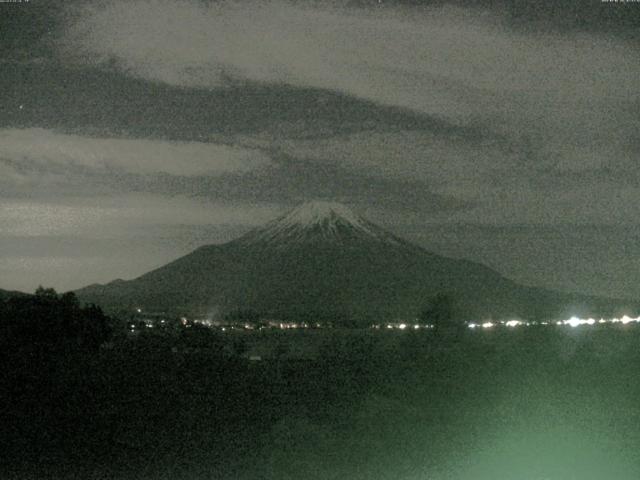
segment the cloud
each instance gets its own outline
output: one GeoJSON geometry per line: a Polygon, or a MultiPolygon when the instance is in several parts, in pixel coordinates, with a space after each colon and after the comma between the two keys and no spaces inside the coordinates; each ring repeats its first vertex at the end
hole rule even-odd
{"type": "Polygon", "coordinates": [[[639,104],[640,55],[637,48],[623,40],[595,32],[516,30],[507,27],[498,14],[447,7],[412,9],[348,9],[317,1],[313,7],[285,1],[208,3],[185,0],[141,0],[128,2],[114,0],[82,10],[69,25],[60,48],[63,59],[114,67],[131,76],[182,87],[217,88],[246,81],[327,89],[381,104],[400,107],[481,132],[486,139],[503,139],[492,145],[472,141],[451,131],[444,140],[428,133],[411,134],[387,132],[369,136],[367,132],[346,138],[284,142],[272,135],[261,146],[278,148],[295,157],[318,159],[323,157],[371,168],[371,175],[422,179],[438,193],[453,194],[464,200],[494,202],[500,190],[500,201],[530,208],[519,202],[519,191],[530,191],[532,209],[548,204],[548,188],[555,187],[556,197],[581,199],[580,191],[599,191],[594,183],[579,184],[575,180],[576,173],[596,169],[620,171],[630,168],[630,154],[637,143],[640,119],[632,106],[639,104]]]}
{"type": "Polygon", "coordinates": [[[231,226],[255,226],[276,215],[282,209],[277,205],[262,204],[258,205],[236,203],[232,205],[181,196],[167,197],[162,195],[140,194],[125,194],[120,196],[68,198],[61,200],[52,200],[42,201],[15,199],[4,200],[0,206],[0,221],[2,225],[2,235],[24,236],[63,235],[75,235],[79,237],[110,238],[121,236],[130,236],[134,232],[153,227],[167,227],[173,225],[200,225],[213,224],[231,226]]]}
{"type": "Polygon", "coordinates": [[[510,146],[498,138],[465,139],[451,135],[442,135],[424,131],[389,131],[387,132],[366,132],[321,139],[302,140],[298,139],[271,139],[269,143],[288,155],[317,161],[330,159],[341,164],[346,168],[360,168],[373,176],[408,181],[421,181],[430,186],[436,186],[454,183],[458,185],[476,181],[486,181],[485,177],[513,167],[517,162],[516,155],[509,151],[510,146]]]}
{"type": "Polygon", "coordinates": [[[282,212],[281,205],[240,203],[228,204],[185,197],[143,194],[123,194],[118,196],[71,197],[39,200],[23,199],[4,199],[0,204],[0,278],[5,282],[0,288],[9,287],[32,291],[40,284],[53,285],[62,290],[81,287],[97,281],[104,282],[119,278],[133,278],[191,251],[201,245],[227,241],[255,226],[262,224],[282,212]]]}
{"type": "Polygon", "coordinates": [[[231,78],[333,89],[381,102],[464,119],[489,111],[494,114],[506,114],[522,95],[545,100],[547,110],[563,110],[567,101],[574,103],[590,99],[639,97],[633,93],[639,68],[635,51],[607,38],[574,34],[570,36],[515,33],[502,27],[497,17],[451,8],[423,9],[410,16],[389,8],[375,12],[355,9],[313,8],[282,1],[205,3],[186,0],[142,0],[125,2],[114,0],[101,7],[87,7],[68,30],[63,49],[64,54],[93,63],[112,62],[130,74],[175,85],[209,87],[223,85],[231,78]],[[510,96],[511,103],[507,106],[493,100],[510,96]]]}
{"type": "MultiPolygon", "coordinates": [[[[81,197],[88,201],[95,196],[146,194],[168,199],[189,196],[213,203],[260,204],[264,205],[277,204],[291,205],[308,199],[327,198],[360,205],[383,204],[392,209],[419,209],[433,213],[466,207],[465,203],[446,195],[433,195],[420,178],[402,177],[398,178],[369,171],[371,166],[381,167],[381,158],[376,156],[377,162],[366,164],[350,159],[356,149],[366,153],[364,146],[333,144],[329,141],[302,141],[288,149],[285,141],[277,149],[275,137],[266,142],[238,137],[236,146],[195,142],[171,142],[147,139],[99,138],[58,133],[48,129],[0,129],[0,171],[6,174],[0,178],[0,195],[5,198],[54,203],[53,207],[45,211],[42,205],[35,210],[14,211],[15,215],[41,219],[36,222],[43,235],[50,224],[62,229],[68,217],[79,221],[68,226],[69,230],[90,226],[90,219],[118,216],[121,223],[127,216],[128,205],[119,205],[117,209],[103,206],[81,213],[85,209],[75,208],[69,217],[55,203],[81,197]],[[323,148],[327,155],[317,155],[323,148]],[[80,221],[84,214],[88,222],[80,221]]],[[[168,207],[165,213],[181,219],[190,218],[189,214],[168,207]]],[[[157,210],[149,203],[150,213],[157,210]]],[[[5,208],[3,217],[7,218],[9,213],[5,208]]],[[[408,169],[406,164],[399,169],[408,169]]]]}
{"type": "Polygon", "coordinates": [[[9,170],[6,161],[16,164],[31,164],[46,170],[54,168],[75,169],[85,168],[101,171],[119,171],[136,174],[164,173],[174,175],[192,176],[199,175],[212,175],[253,170],[269,164],[269,159],[258,151],[208,143],[188,142],[170,142],[157,140],[110,138],[95,138],[64,134],[45,129],[34,128],[30,129],[0,129],[0,161],[5,160],[4,169],[9,170]]]}

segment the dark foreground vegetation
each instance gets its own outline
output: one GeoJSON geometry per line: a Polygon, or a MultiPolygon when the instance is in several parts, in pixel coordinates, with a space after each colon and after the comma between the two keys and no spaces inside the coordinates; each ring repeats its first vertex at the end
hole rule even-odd
{"type": "MultiPolygon", "coordinates": [[[[0,479],[444,479],[558,479],[636,479],[640,477],[640,330],[637,326],[595,327],[556,327],[470,332],[442,339],[429,332],[343,331],[265,332],[223,334],[195,328],[170,332],[111,337],[102,347],[84,337],[68,342],[54,335],[39,344],[28,343],[13,330],[3,328],[0,415],[0,479]],[[250,359],[252,351],[260,351],[260,360],[250,359]]],[[[102,318],[97,312],[71,307],[77,318],[102,318]]]]}

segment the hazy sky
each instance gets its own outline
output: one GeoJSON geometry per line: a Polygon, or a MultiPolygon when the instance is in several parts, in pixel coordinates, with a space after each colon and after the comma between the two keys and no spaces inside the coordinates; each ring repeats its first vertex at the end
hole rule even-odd
{"type": "Polygon", "coordinates": [[[640,3],[609,3],[598,0],[484,1],[275,1],[117,0],[48,2],[33,0],[27,3],[0,3],[0,288],[32,290],[40,283],[63,290],[120,278],[132,278],[204,244],[228,240],[307,199],[328,199],[344,202],[377,223],[436,252],[480,261],[519,281],[569,290],[618,296],[640,297],[640,3]]]}

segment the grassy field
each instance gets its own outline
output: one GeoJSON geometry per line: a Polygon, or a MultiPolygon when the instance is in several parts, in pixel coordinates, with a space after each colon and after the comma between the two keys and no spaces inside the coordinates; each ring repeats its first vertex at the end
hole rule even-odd
{"type": "Polygon", "coordinates": [[[460,338],[441,341],[426,332],[345,331],[277,332],[218,338],[222,345],[243,343],[243,355],[260,354],[263,361],[251,362],[215,348],[172,352],[171,342],[140,338],[119,343],[90,357],[70,353],[53,358],[4,352],[0,450],[4,459],[0,465],[2,479],[48,478],[55,479],[426,479],[495,480],[640,479],[640,329],[635,326],[584,327],[523,328],[467,332],[460,338]]]}

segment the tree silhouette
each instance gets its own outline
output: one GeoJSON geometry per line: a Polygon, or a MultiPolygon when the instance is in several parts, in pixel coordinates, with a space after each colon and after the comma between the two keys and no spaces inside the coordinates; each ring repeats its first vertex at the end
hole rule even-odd
{"type": "Polygon", "coordinates": [[[452,297],[446,293],[438,293],[429,299],[419,316],[421,322],[433,325],[435,333],[442,333],[446,331],[452,331],[460,329],[463,324],[456,319],[454,302],[452,297]]]}
{"type": "Polygon", "coordinates": [[[41,285],[36,289],[35,294],[35,295],[38,299],[51,300],[56,300],[58,299],[58,295],[54,288],[46,288],[41,285]]]}
{"type": "Polygon", "coordinates": [[[60,295],[53,289],[39,286],[34,295],[16,296],[1,302],[0,315],[0,323],[5,334],[5,340],[15,347],[19,347],[53,351],[67,348],[96,350],[110,336],[109,319],[100,308],[94,305],[82,307],[74,293],[70,292],[60,295]]]}

